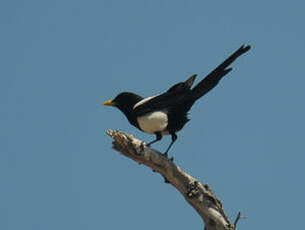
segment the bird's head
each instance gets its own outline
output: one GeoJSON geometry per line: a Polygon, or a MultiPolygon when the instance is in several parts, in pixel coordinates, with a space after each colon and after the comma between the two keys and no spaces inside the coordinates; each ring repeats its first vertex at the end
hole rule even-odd
{"type": "Polygon", "coordinates": [[[130,113],[132,110],[135,104],[142,100],[142,99],[143,98],[136,94],[128,92],[125,92],[118,94],[114,99],[105,101],[103,104],[107,106],[112,106],[116,107],[124,113],[130,113]]]}

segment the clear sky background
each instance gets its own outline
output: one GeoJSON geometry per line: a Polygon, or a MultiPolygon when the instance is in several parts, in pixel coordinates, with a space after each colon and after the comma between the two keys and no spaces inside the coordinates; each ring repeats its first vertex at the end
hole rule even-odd
{"type": "MultiPolygon", "coordinates": [[[[244,43],[252,45],[252,50],[233,63],[234,70],[224,78],[217,87],[194,105],[190,114],[191,120],[178,135],[178,139],[171,151],[176,163],[203,183],[208,183],[222,202],[229,217],[234,220],[239,210],[246,218],[239,222],[238,229],[304,229],[305,185],[305,124],[304,88],[305,32],[305,1],[190,1],[184,0],[162,1],[48,0],[44,1],[32,0],[25,1],[3,0],[0,4],[0,80],[1,121],[0,156],[0,230],[42,230],[161,229],[202,229],[202,220],[173,187],[164,183],[163,178],[144,166],[135,163],[111,149],[112,141],[104,132],[108,129],[119,129],[133,134],[142,140],[149,141],[154,138],[135,129],[117,109],[101,106],[102,102],[115,96],[122,91],[133,91],[143,96],[149,96],[160,93],[194,73],[198,73],[201,79],[244,43]]],[[[163,152],[171,140],[167,136],[161,143],[153,146],[163,152]]]]}

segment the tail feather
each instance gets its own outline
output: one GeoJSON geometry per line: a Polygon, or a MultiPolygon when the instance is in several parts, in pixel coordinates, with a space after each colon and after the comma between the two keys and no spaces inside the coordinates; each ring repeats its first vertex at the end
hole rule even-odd
{"type": "Polygon", "coordinates": [[[232,70],[232,68],[226,68],[235,61],[238,57],[247,52],[251,48],[250,45],[245,46],[243,45],[228,58],[215,69],[211,72],[200,82],[192,89],[192,94],[195,98],[194,97],[195,100],[201,97],[215,87],[223,76],[224,76],[232,70]]]}

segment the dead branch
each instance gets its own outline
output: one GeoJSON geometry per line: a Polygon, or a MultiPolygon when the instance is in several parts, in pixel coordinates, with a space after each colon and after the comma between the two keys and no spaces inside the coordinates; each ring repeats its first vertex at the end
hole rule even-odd
{"type": "Polygon", "coordinates": [[[234,223],[232,225],[224,212],[223,207],[219,199],[215,195],[207,184],[203,185],[197,180],[188,174],[186,173],[171,160],[165,157],[160,153],[146,146],[144,142],[133,137],[133,136],[120,131],[107,130],[107,134],[114,139],[113,144],[113,148],[125,156],[139,163],[151,168],[152,170],[161,174],[165,178],[165,182],[172,184],[184,197],[187,202],[194,208],[204,221],[205,225],[205,230],[235,230],[237,222],[240,218],[240,212],[238,215],[234,223]]]}

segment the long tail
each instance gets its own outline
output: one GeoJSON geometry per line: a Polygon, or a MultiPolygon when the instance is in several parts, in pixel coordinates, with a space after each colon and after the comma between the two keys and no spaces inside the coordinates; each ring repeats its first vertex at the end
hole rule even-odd
{"type": "Polygon", "coordinates": [[[192,94],[195,100],[201,97],[215,87],[223,76],[224,76],[232,70],[232,68],[227,68],[230,64],[234,62],[239,56],[245,53],[249,50],[250,50],[251,46],[249,45],[245,46],[243,45],[228,58],[215,69],[211,72],[200,82],[192,89],[192,94]]]}

